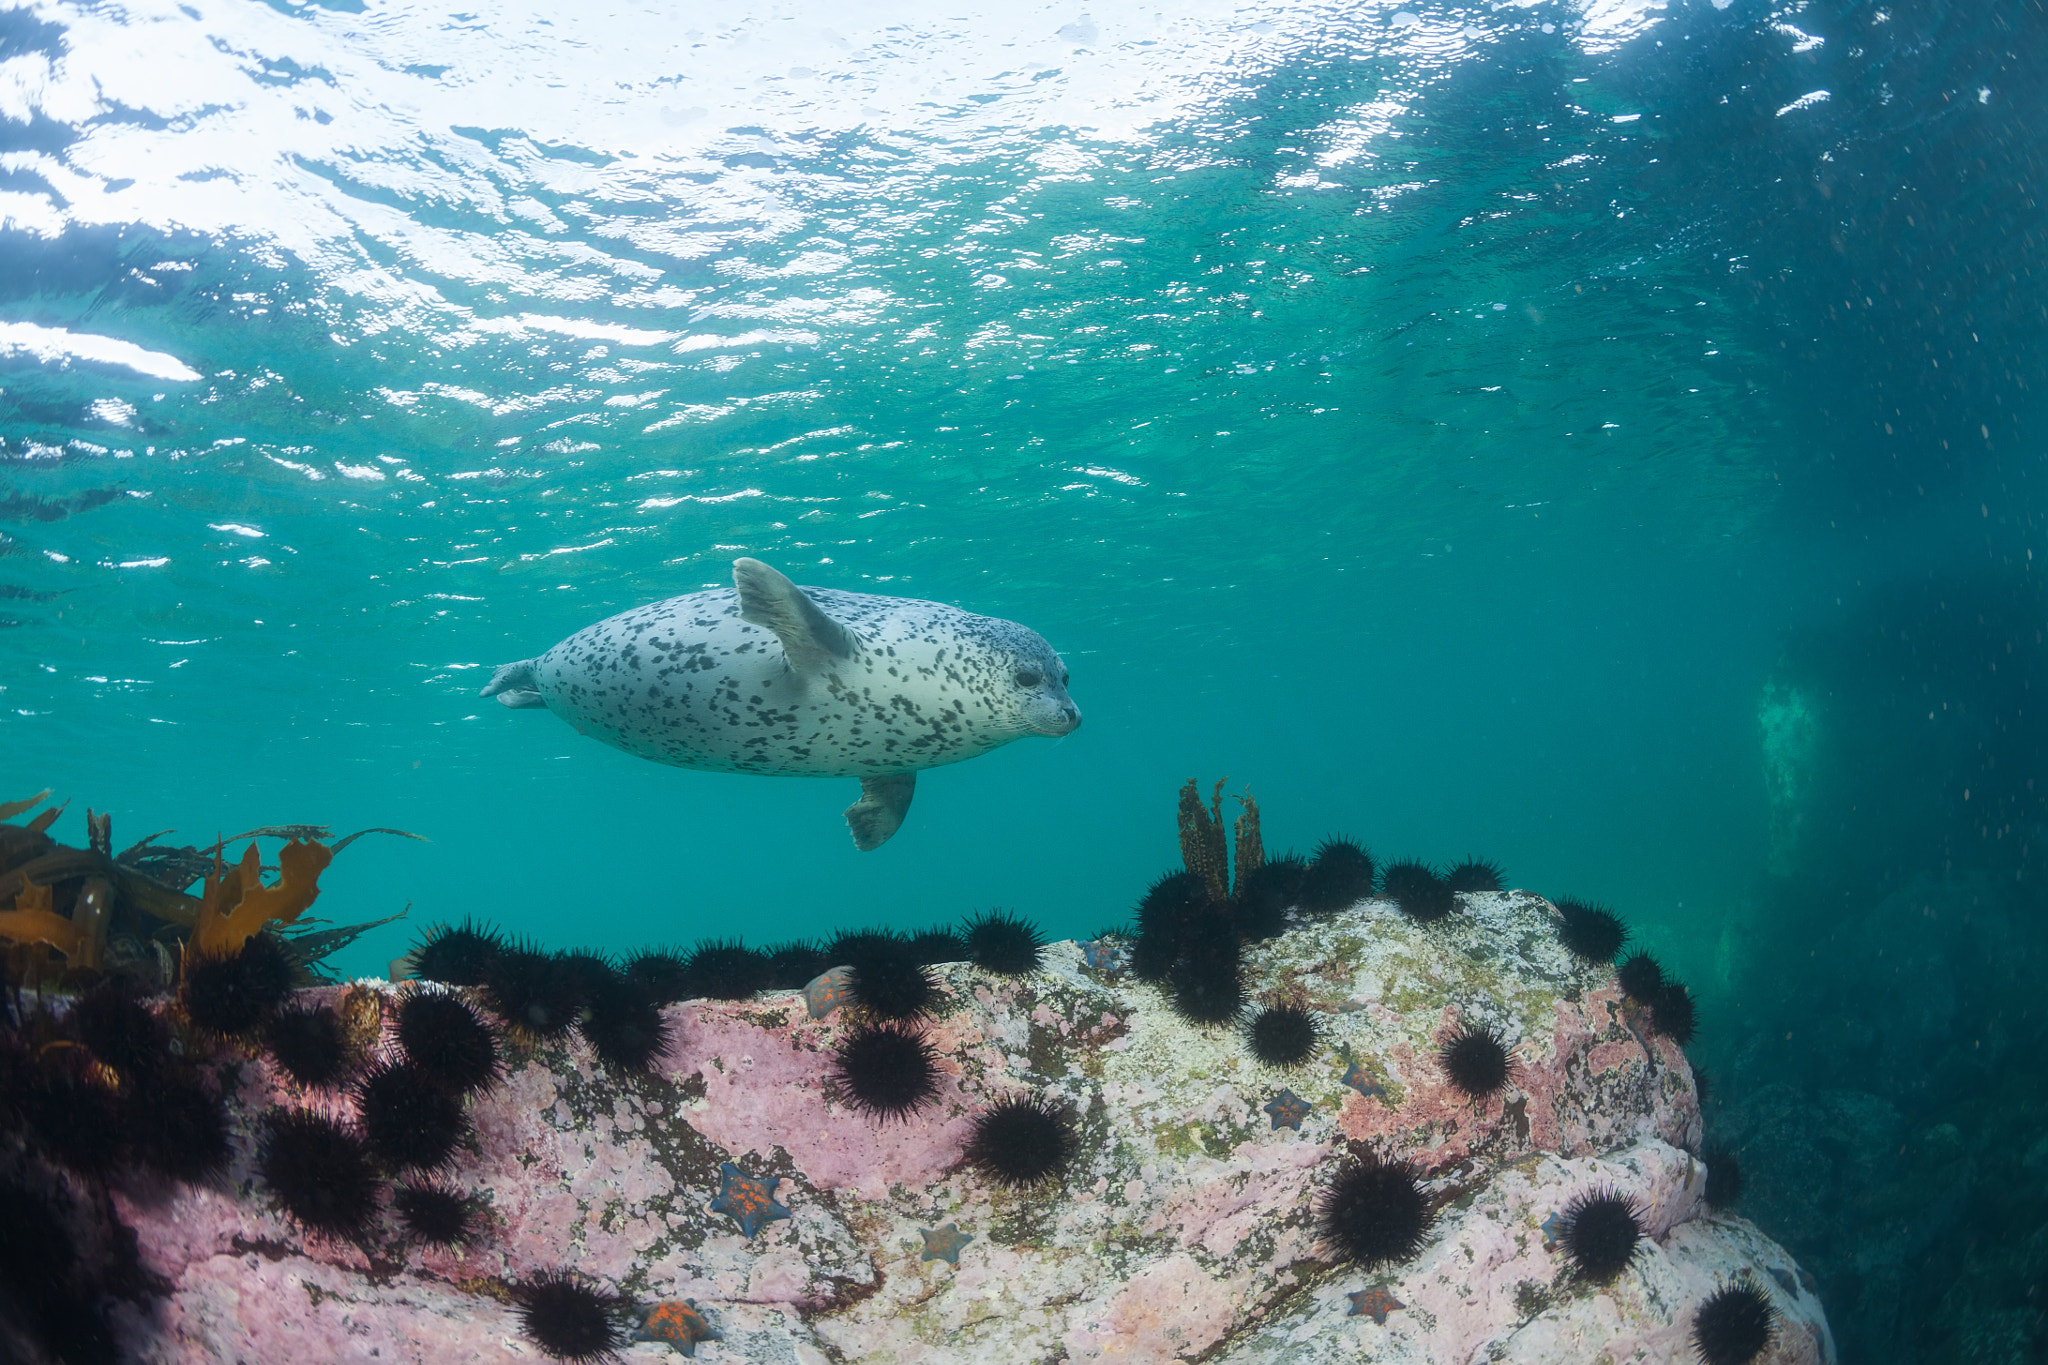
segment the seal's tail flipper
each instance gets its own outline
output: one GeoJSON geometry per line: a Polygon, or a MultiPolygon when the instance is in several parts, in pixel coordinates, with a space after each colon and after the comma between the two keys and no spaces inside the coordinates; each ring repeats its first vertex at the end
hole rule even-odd
{"type": "Polygon", "coordinates": [[[843,812],[857,846],[862,851],[871,851],[887,841],[901,826],[911,803],[916,779],[915,772],[895,775],[862,779],[863,796],[843,812]]]}
{"type": "Polygon", "coordinates": [[[536,660],[529,659],[500,666],[496,669],[490,682],[479,694],[484,697],[496,697],[500,704],[515,709],[544,708],[546,704],[535,684],[532,674],[532,666],[536,660]]]}

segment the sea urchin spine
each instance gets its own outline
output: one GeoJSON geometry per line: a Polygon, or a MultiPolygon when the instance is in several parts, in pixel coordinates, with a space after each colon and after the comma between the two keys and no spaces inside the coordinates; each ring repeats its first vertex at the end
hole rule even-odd
{"type": "Polygon", "coordinates": [[[301,1086],[320,1088],[334,1087],[348,1074],[352,1058],[341,1020],[331,1005],[290,1005],[277,1012],[269,1021],[265,1031],[271,1054],[280,1068],[301,1086]]]}
{"type": "Polygon", "coordinates": [[[904,1117],[936,1100],[939,1084],[936,1054],[920,1030],[900,1023],[876,1023],[857,1028],[842,1041],[835,1057],[834,1076],[852,1107],[881,1122],[904,1117]]]}
{"type": "Polygon", "coordinates": [[[1560,942],[1575,959],[1591,964],[1610,964],[1626,939],[1628,931],[1622,921],[1607,910],[1569,897],[1561,897],[1554,903],[1558,913],[1557,933],[1560,942]]]}
{"type": "Polygon", "coordinates": [[[344,1236],[362,1232],[375,1212],[378,1175],[362,1139],[315,1113],[296,1111],[272,1116],[260,1153],[259,1173],[294,1219],[312,1231],[344,1236]]]}
{"type": "Polygon", "coordinates": [[[1439,1060],[1449,1081],[1470,1098],[1477,1100],[1496,1094],[1507,1085],[1512,1071],[1512,1056],[1500,1031],[1492,1026],[1465,1023],[1439,1049],[1439,1060]]]}
{"type": "Polygon", "coordinates": [[[574,1363],[614,1359],[628,1340],[621,1318],[628,1306],[622,1295],[587,1283],[567,1271],[551,1271],[535,1276],[513,1290],[524,1331],[529,1340],[550,1356],[574,1363]]]}
{"type": "Polygon", "coordinates": [[[992,910],[977,915],[964,924],[962,934],[970,959],[978,966],[1001,975],[1023,975],[1037,970],[1040,964],[1043,942],[1035,928],[1019,916],[1000,910],[992,910]]]}
{"type": "Polygon", "coordinates": [[[1312,1055],[1320,1040],[1320,1032],[1315,1017],[1306,1010],[1295,1006],[1283,1005],[1263,1010],[1252,1019],[1247,1031],[1252,1053],[1260,1062],[1277,1067],[1297,1067],[1312,1055]]]}
{"type": "Polygon", "coordinates": [[[1778,1311],[1765,1294],[1753,1281],[1744,1280],[1720,1289],[1703,1301],[1695,1315],[1692,1338],[1701,1365],[1748,1365],[1764,1352],[1775,1334],[1778,1311]]]}
{"type": "Polygon", "coordinates": [[[393,1199],[394,1207],[409,1234],[423,1243],[446,1246],[458,1244],[474,1236],[476,1221],[476,1202],[455,1189],[438,1183],[406,1183],[397,1187],[393,1199]]]}
{"type": "Polygon", "coordinates": [[[1421,1249],[1434,1215],[1412,1167],[1372,1155],[1345,1168],[1324,1193],[1317,1207],[1319,1232],[1336,1251],[1366,1270],[1411,1259],[1421,1249]]]}
{"type": "Polygon", "coordinates": [[[1637,1254],[1643,1234],[1643,1210],[1639,1202],[1607,1185],[1580,1194],[1567,1204],[1562,1214],[1559,1240],[1579,1273],[1589,1280],[1601,1283],[1611,1282],[1627,1268],[1637,1254]]]}
{"type": "Polygon", "coordinates": [[[1503,873],[1499,865],[1493,860],[1471,857],[1449,869],[1445,876],[1445,881],[1454,893],[1496,893],[1503,890],[1503,873]]]}
{"type": "Polygon", "coordinates": [[[1310,915],[1327,915],[1343,909],[1374,894],[1375,861],[1364,847],[1350,839],[1332,838],[1321,843],[1302,880],[1299,895],[1300,908],[1310,915]]]}
{"type": "Polygon", "coordinates": [[[969,1164],[996,1183],[1017,1187],[1034,1185],[1062,1174],[1073,1159],[1076,1143],[1072,1119],[1061,1106],[1036,1096],[1012,1096],[1000,1101],[977,1117],[964,1154],[969,1164]]]}
{"type": "Polygon", "coordinates": [[[377,1066],[358,1085],[359,1113],[369,1148],[391,1169],[432,1169],[448,1164],[458,1143],[471,1129],[459,1099],[435,1083],[413,1064],[377,1066]]]}
{"type": "Polygon", "coordinates": [[[486,1088],[498,1075],[499,1053],[495,1032],[465,1000],[451,992],[414,990],[401,997],[396,1011],[398,1039],[411,1063],[430,1080],[454,1094],[464,1095],[486,1088]]]}

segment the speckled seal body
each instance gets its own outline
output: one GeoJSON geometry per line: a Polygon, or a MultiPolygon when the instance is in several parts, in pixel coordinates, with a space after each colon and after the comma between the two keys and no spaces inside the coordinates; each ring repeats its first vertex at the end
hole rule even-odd
{"type": "Polygon", "coordinates": [[[873,848],[894,832],[908,806],[915,771],[970,759],[1026,735],[1065,735],[1079,724],[1060,657],[1042,637],[1022,625],[927,601],[799,587],[758,560],[735,563],[735,588],[698,592],[636,608],[585,628],[538,657],[500,667],[483,694],[514,708],[545,706],[582,733],[648,759],[684,767],[751,774],[858,777],[865,795],[847,814],[860,847],[873,848]]]}

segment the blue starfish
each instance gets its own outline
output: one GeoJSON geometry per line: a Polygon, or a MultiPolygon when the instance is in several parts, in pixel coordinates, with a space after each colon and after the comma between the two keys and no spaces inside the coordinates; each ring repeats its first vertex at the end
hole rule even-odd
{"type": "Polygon", "coordinates": [[[711,1212],[726,1214],[737,1223],[744,1237],[752,1239],[768,1221],[791,1218],[791,1211],[774,1200],[774,1189],[780,1182],[780,1177],[769,1177],[764,1180],[745,1175],[731,1161],[720,1164],[721,1189],[710,1205],[711,1212]]]}
{"type": "Polygon", "coordinates": [[[1367,1097],[1384,1097],[1386,1091],[1359,1062],[1350,1061],[1340,1082],[1367,1097]]]}
{"type": "Polygon", "coordinates": [[[973,1240],[973,1234],[961,1232],[956,1223],[950,1222],[936,1229],[918,1229],[925,1243],[920,1258],[923,1263],[942,1258],[952,1265],[957,1266],[959,1253],[966,1243],[973,1240]]]}
{"type": "Polygon", "coordinates": [[[809,1017],[813,1019],[824,1018],[841,1005],[852,1002],[852,973],[850,967],[841,966],[830,969],[807,984],[804,991],[809,1017]]]}
{"type": "Polygon", "coordinates": [[[1271,1128],[1276,1131],[1283,1126],[1299,1131],[1302,1119],[1311,1111],[1313,1105],[1287,1088],[1283,1088],[1273,1099],[1263,1106],[1262,1110],[1271,1116],[1271,1128]]]}
{"type": "Polygon", "coordinates": [[[1381,1283],[1345,1295],[1351,1301],[1347,1316],[1370,1315],[1377,1325],[1384,1326],[1390,1312],[1408,1306],[1394,1298],[1389,1285],[1381,1283]]]}
{"type": "Polygon", "coordinates": [[[1562,1218],[1558,1212],[1553,1211],[1538,1225],[1543,1236],[1546,1250],[1554,1250],[1558,1243],[1562,1227],[1562,1218]]]}
{"type": "Polygon", "coordinates": [[[721,1340],[720,1335],[710,1325],[694,1299],[658,1302],[642,1310],[641,1321],[631,1337],[636,1342],[663,1342],[686,1357],[694,1357],[694,1349],[697,1342],[721,1340]]]}
{"type": "Polygon", "coordinates": [[[1086,967],[1102,970],[1114,970],[1123,966],[1126,954],[1123,947],[1107,940],[1095,940],[1081,943],[1083,962],[1086,967]]]}

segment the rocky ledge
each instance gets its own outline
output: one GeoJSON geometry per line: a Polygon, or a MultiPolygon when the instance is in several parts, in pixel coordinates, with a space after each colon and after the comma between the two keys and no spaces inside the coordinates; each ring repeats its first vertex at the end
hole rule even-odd
{"type": "MultiPolygon", "coordinates": [[[[1771,1365],[1833,1362],[1833,1341],[1807,1274],[1749,1223],[1706,1207],[1697,1091],[1683,1051],[1640,1026],[1606,970],[1577,965],[1556,942],[1553,907],[1530,893],[1461,896],[1459,913],[1425,926],[1376,899],[1245,950],[1254,997],[1318,1011],[1322,1045],[1305,1065],[1282,1071],[1256,1061],[1237,1030],[1184,1023],[1159,989],[1131,977],[1118,942],[1051,944],[1038,973],[1005,979],[961,963],[936,969],[944,1000],[928,1031],[943,1073],[940,1101],[901,1121],[879,1124],[843,1104],[831,1076],[833,1049],[852,1021],[827,990],[670,1006],[671,1041],[653,1076],[611,1074],[581,1042],[512,1045],[503,1081],[473,1103],[474,1132],[449,1176],[485,1200],[484,1232],[459,1250],[418,1249],[385,1210],[371,1235],[350,1242],[302,1232],[253,1173],[266,1113],[282,1106],[351,1119],[347,1097],[298,1089],[261,1053],[234,1054],[216,1065],[233,1116],[235,1155],[225,1182],[116,1194],[166,1295],[122,1324],[137,1355],[159,1361],[530,1361],[513,1287],[564,1268],[685,1329],[630,1347],[629,1356],[760,1362],[890,1361],[1561,1362],[1688,1361],[1696,1307],[1718,1288],[1749,1282],[1776,1308],[1771,1365]],[[1317,1231],[1317,1197],[1339,1170],[1368,1150],[1413,1163],[1430,1195],[1434,1218],[1415,1257],[1367,1273],[1337,1256],[1317,1231]],[[991,1186],[961,1156],[975,1113],[1026,1089],[1069,1106],[1079,1135],[1076,1159],[1058,1183],[1020,1191],[991,1186]],[[1577,1273],[1559,1243],[1560,1216],[1575,1197],[1609,1187],[1637,1201],[1645,1236],[1628,1268],[1604,1285],[1577,1273]],[[1514,1046],[1510,1083],[1499,1095],[1473,1102],[1445,1078],[1437,1050],[1463,1023],[1490,1025],[1514,1046]]],[[[362,982],[318,991],[388,1053],[391,985],[362,982]]]]}

